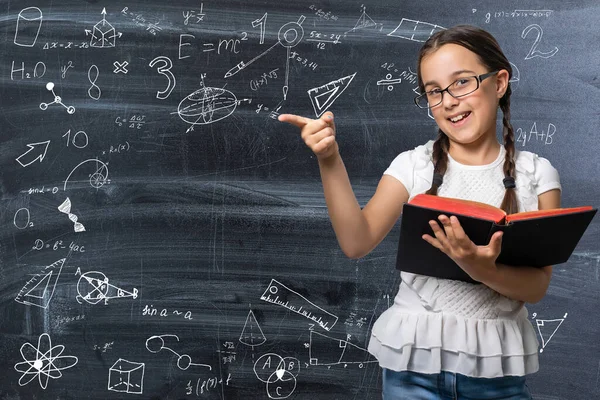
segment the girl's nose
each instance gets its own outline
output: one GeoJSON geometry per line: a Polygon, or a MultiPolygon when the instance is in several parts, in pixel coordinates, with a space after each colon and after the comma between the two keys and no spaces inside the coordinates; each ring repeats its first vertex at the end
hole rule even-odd
{"type": "Polygon", "coordinates": [[[443,104],[445,108],[452,108],[458,104],[459,103],[459,99],[457,99],[451,95],[447,92],[445,92],[444,94],[443,92],[442,104],[443,104]]]}

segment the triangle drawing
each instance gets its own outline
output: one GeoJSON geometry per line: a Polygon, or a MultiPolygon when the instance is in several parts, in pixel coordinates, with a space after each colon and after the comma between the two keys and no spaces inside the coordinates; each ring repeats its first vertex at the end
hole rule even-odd
{"type": "Polygon", "coordinates": [[[316,115],[319,118],[335,101],[346,89],[357,73],[354,74],[346,76],[337,80],[332,81],[324,85],[310,89],[308,93],[316,115]]]}
{"type": "Polygon", "coordinates": [[[342,340],[330,337],[314,331],[310,331],[309,358],[311,365],[326,365],[349,364],[356,364],[376,362],[378,361],[365,349],[351,343],[346,340],[342,340]]]}
{"type": "Polygon", "coordinates": [[[41,278],[35,285],[35,286],[30,289],[25,295],[26,296],[35,297],[42,300],[46,292],[52,276],[53,272],[54,271],[50,271],[41,278]]]}
{"type": "Polygon", "coordinates": [[[542,352],[564,321],[566,317],[565,313],[565,317],[561,319],[546,320],[536,319],[536,323],[538,330],[538,332],[542,340],[542,348],[540,349],[540,353],[542,352]]]}
{"type": "Polygon", "coordinates": [[[31,305],[46,309],[47,308],[52,297],[66,258],[63,258],[47,266],[42,268],[40,272],[34,275],[23,287],[16,296],[15,301],[27,305],[31,305]]]}

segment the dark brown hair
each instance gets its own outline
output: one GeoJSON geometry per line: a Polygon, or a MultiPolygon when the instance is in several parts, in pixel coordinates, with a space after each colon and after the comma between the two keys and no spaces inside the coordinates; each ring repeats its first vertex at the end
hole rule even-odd
{"type": "MultiPolygon", "coordinates": [[[[464,47],[477,55],[481,63],[490,71],[505,69],[509,72],[509,80],[512,75],[512,67],[504,54],[495,38],[485,30],[469,25],[458,25],[451,28],[437,32],[425,42],[419,53],[417,62],[418,82],[421,93],[425,91],[420,69],[423,58],[439,49],[443,45],[452,43],[464,47]]],[[[511,88],[509,82],[507,90],[499,102],[499,106],[503,113],[503,138],[506,154],[503,168],[505,177],[515,177],[515,156],[514,133],[510,120],[510,104],[511,88]]],[[[438,135],[433,147],[433,153],[434,175],[443,176],[447,168],[449,144],[448,136],[439,128],[438,135]]],[[[509,214],[518,212],[518,206],[515,189],[507,188],[500,208],[509,214]]],[[[432,186],[426,193],[436,195],[440,184],[438,179],[434,179],[432,186]]]]}

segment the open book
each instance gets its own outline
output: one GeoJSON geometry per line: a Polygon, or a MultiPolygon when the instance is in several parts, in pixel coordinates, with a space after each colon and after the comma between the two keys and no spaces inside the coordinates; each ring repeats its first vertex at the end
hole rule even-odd
{"type": "Polygon", "coordinates": [[[435,220],[443,228],[438,219],[439,214],[456,216],[468,237],[477,245],[487,245],[494,232],[503,231],[501,253],[495,262],[508,265],[541,267],[563,263],[567,261],[598,209],[591,206],[542,210],[523,212],[508,215],[499,208],[480,202],[429,195],[420,193],[403,206],[399,244],[396,266],[399,270],[436,277],[474,282],[453,260],[423,239],[422,235],[426,233],[435,237],[429,224],[429,220],[435,220]]]}

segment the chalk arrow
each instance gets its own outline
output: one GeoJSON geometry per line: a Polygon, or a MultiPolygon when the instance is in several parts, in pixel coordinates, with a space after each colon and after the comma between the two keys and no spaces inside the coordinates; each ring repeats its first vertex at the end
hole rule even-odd
{"type": "Polygon", "coordinates": [[[19,156],[16,160],[22,167],[26,167],[38,160],[42,162],[46,154],[50,141],[51,140],[46,140],[48,141],[26,144],[30,148],[26,152],[19,156]],[[26,156],[34,150],[37,150],[31,154],[27,158],[26,156]],[[30,159],[30,161],[23,160],[21,158],[30,159]]]}

